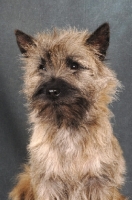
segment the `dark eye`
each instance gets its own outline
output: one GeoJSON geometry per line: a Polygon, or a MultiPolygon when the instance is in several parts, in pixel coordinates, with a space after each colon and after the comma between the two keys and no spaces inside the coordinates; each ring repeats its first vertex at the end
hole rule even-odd
{"type": "Polygon", "coordinates": [[[74,70],[78,70],[80,67],[80,65],[76,62],[72,62],[70,65],[70,69],[74,70]]]}
{"type": "Polygon", "coordinates": [[[39,69],[44,70],[46,70],[45,66],[41,64],[39,65],[39,69]]]}
{"type": "Polygon", "coordinates": [[[45,70],[46,72],[46,62],[42,57],[41,60],[41,64],[39,66],[40,71],[41,70],[45,70]]]}
{"type": "Polygon", "coordinates": [[[82,68],[82,67],[78,62],[74,61],[71,59],[67,59],[67,67],[68,67],[72,70],[77,70],[82,68]]]}

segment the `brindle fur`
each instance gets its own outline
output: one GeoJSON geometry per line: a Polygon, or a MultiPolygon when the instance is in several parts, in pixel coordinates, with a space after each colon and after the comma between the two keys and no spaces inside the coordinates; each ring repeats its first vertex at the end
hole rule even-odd
{"type": "Polygon", "coordinates": [[[109,25],[106,23],[101,26],[92,34],[87,31],[79,31],[75,29],[62,30],[56,29],[51,32],[41,33],[34,37],[32,37],[18,30],[15,32],[18,45],[22,54],[22,59],[24,63],[24,92],[27,98],[29,111],[29,120],[31,124],[32,133],[28,147],[29,157],[29,161],[26,165],[23,173],[19,175],[17,184],[10,194],[10,199],[15,200],[110,200],[125,200],[126,198],[121,195],[119,191],[124,182],[125,164],[120,146],[114,135],[110,121],[112,114],[108,106],[116,97],[117,91],[121,86],[114,73],[111,69],[107,67],[104,61],[107,49],[109,45],[109,25]]]}

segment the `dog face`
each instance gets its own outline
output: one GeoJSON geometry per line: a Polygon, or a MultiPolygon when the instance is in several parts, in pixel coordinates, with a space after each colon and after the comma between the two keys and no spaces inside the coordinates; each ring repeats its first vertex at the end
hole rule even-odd
{"type": "Polygon", "coordinates": [[[109,25],[106,23],[101,26],[91,35],[86,31],[80,32],[74,29],[64,30],[55,30],[51,33],[45,33],[39,34],[34,38],[20,31],[16,30],[17,43],[23,55],[23,60],[25,63],[24,70],[25,68],[25,77],[24,75],[25,84],[24,91],[28,99],[30,107],[35,116],[41,120],[53,122],[59,127],[63,124],[67,126],[77,127],[79,125],[89,117],[89,122],[95,118],[94,114],[90,114],[95,108],[97,111],[96,103],[98,100],[98,106],[101,98],[105,98],[105,103],[109,103],[111,99],[107,97],[109,93],[107,85],[109,89],[116,85],[114,79],[114,75],[103,63],[109,43],[109,25]]]}

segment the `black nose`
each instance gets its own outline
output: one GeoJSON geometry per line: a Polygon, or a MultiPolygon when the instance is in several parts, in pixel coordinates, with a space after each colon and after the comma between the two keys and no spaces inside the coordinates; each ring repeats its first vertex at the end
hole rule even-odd
{"type": "Polygon", "coordinates": [[[48,88],[46,91],[47,96],[54,97],[58,97],[60,94],[61,93],[59,88],[48,88]]]}

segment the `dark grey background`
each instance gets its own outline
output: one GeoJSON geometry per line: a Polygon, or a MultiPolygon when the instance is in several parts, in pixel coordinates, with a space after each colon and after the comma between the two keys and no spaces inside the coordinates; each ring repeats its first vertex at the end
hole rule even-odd
{"type": "Polygon", "coordinates": [[[132,70],[131,61],[132,63],[132,0],[97,0],[99,1],[91,0],[13,0],[0,0],[0,200],[6,200],[9,191],[13,185],[15,176],[20,170],[21,164],[27,160],[26,147],[28,140],[28,128],[26,110],[23,105],[25,102],[23,95],[19,93],[21,89],[22,82],[21,78],[22,74],[19,61],[19,51],[15,40],[14,29],[19,29],[31,35],[43,30],[50,29],[55,26],[60,27],[65,27],[68,25],[83,29],[87,28],[91,31],[93,31],[101,24],[106,21],[110,23],[111,29],[111,40],[109,50],[107,56],[111,64],[111,68],[115,70],[119,78],[125,87],[123,91],[120,95],[120,100],[114,103],[112,107],[115,117],[113,121],[115,134],[119,140],[123,150],[127,165],[126,184],[122,192],[128,196],[132,196],[132,160],[131,158],[132,146],[132,70]]]}

